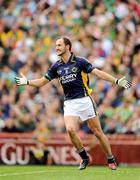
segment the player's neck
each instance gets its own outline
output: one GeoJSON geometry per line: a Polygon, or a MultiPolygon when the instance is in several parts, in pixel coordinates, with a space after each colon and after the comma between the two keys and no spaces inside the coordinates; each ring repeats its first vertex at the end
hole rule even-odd
{"type": "Polygon", "coordinates": [[[71,55],[71,54],[72,53],[68,52],[64,54],[63,54],[61,58],[62,58],[63,62],[66,63],[68,62],[71,55]]]}

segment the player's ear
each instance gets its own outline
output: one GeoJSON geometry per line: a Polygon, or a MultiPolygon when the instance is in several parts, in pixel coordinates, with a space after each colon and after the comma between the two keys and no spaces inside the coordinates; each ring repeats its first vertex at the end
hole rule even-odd
{"type": "Polygon", "coordinates": [[[70,50],[70,45],[68,44],[67,43],[66,48],[69,52],[70,50]]]}

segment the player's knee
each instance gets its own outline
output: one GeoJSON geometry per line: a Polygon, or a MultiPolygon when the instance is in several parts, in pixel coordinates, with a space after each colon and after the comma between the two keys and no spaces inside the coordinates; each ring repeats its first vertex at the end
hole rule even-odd
{"type": "Polygon", "coordinates": [[[104,134],[102,130],[96,129],[94,129],[94,133],[97,138],[100,139],[101,139],[104,134]]]}

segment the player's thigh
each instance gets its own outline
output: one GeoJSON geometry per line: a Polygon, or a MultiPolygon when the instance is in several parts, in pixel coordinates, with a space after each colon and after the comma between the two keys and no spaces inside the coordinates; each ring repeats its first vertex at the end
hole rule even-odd
{"type": "Polygon", "coordinates": [[[74,131],[78,130],[79,129],[80,121],[79,117],[77,116],[65,116],[64,119],[65,124],[67,131],[73,130],[74,131]]]}
{"type": "Polygon", "coordinates": [[[99,116],[95,116],[95,117],[88,120],[87,119],[87,124],[90,129],[95,132],[98,132],[96,131],[101,132],[102,132],[101,124],[100,123],[99,116]]]}

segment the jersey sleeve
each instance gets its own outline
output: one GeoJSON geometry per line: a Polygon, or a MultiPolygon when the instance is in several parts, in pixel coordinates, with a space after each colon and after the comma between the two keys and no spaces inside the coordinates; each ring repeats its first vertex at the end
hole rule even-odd
{"type": "Polygon", "coordinates": [[[48,70],[48,71],[45,75],[44,77],[50,81],[58,77],[57,75],[56,64],[53,64],[48,70]]]}
{"type": "Polygon", "coordinates": [[[91,73],[94,68],[92,65],[87,59],[81,58],[80,61],[80,65],[83,72],[87,73],[91,73]]]}

